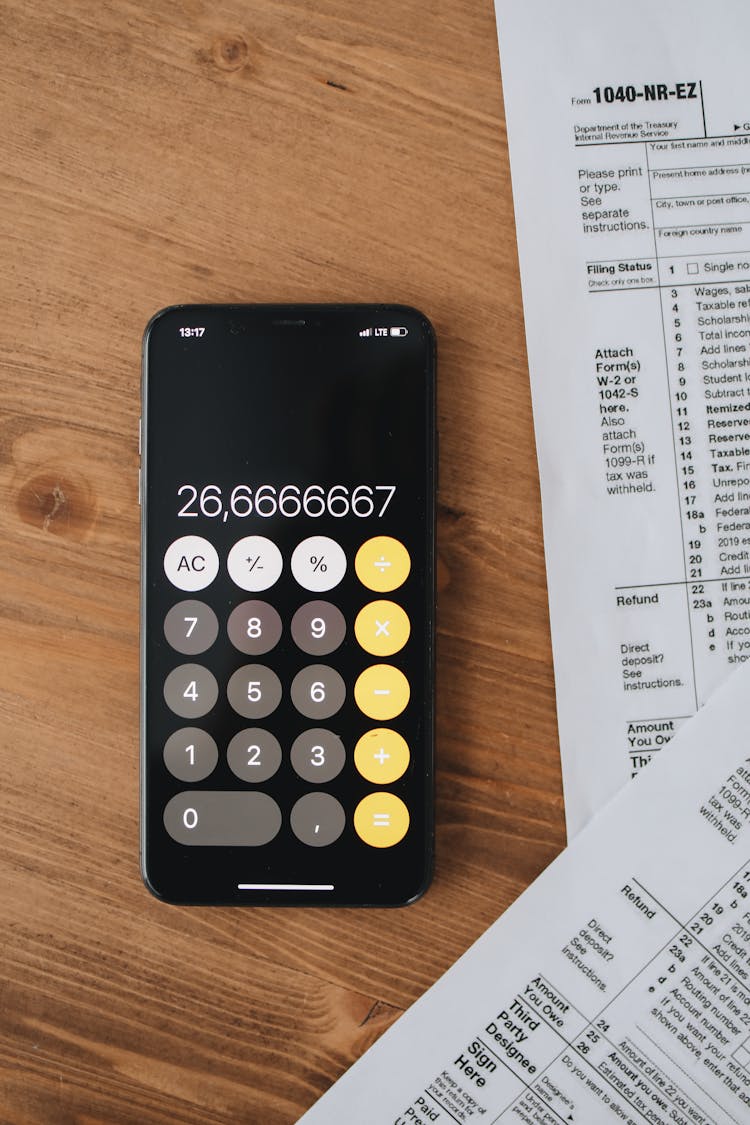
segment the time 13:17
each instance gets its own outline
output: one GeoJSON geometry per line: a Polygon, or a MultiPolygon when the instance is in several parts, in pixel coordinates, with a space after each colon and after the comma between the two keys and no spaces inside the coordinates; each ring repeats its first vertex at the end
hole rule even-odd
{"type": "Polygon", "coordinates": [[[179,327],[179,334],[184,338],[198,338],[203,337],[205,330],[204,325],[199,327],[179,327]]]}

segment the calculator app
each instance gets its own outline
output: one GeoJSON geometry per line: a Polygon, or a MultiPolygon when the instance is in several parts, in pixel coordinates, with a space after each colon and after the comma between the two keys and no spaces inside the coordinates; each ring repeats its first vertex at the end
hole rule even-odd
{"type": "Polygon", "coordinates": [[[142,866],[148,888],[167,901],[188,904],[403,904],[421,895],[430,879],[433,829],[434,523],[434,339],[428,321],[417,310],[384,306],[192,306],[167,309],[152,320],[145,338],[143,387],[142,866]]]}

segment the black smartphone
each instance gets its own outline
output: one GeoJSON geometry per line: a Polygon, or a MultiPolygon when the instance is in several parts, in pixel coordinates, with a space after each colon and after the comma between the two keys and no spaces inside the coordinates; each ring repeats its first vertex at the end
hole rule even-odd
{"type": "Polygon", "coordinates": [[[151,319],[144,337],[142,391],[142,597],[141,845],[143,881],[157,897],[176,904],[401,905],[420,897],[430,882],[433,852],[435,341],[430,322],[415,308],[383,305],[197,305],[166,308],[151,319]]]}

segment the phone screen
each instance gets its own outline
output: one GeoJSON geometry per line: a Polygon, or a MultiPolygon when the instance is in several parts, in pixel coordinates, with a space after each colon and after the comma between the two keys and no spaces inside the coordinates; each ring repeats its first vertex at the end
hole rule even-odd
{"type": "Polygon", "coordinates": [[[188,306],[166,309],[151,321],[144,342],[142,477],[143,528],[142,689],[142,864],[145,882],[157,896],[176,903],[401,904],[418,897],[430,879],[433,840],[434,512],[434,337],[428,321],[418,311],[398,306],[188,306]]]}

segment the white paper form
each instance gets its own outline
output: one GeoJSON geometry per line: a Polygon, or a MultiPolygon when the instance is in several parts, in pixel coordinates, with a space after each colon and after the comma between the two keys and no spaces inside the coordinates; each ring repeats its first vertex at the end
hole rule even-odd
{"type": "Polygon", "coordinates": [[[554,0],[496,0],[540,474],[567,821],[572,836],[607,799],[652,759],[738,662],[750,656],[750,65],[750,4],[743,0],[601,0],[594,6],[554,0]]]}
{"type": "Polygon", "coordinates": [[[606,808],[472,948],[376,1043],[302,1119],[303,1125],[453,1125],[474,1122],[542,1125],[743,1125],[750,1117],[750,666],[738,670],[698,715],[679,732],[671,748],[606,808]]]}

